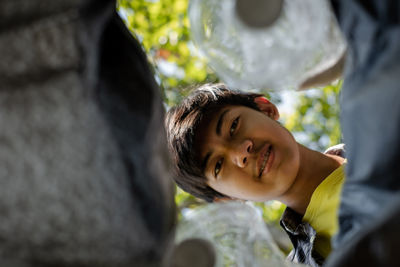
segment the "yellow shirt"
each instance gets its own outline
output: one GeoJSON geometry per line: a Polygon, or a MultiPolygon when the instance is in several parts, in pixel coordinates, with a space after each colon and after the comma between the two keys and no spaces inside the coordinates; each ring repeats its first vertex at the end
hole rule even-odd
{"type": "Polygon", "coordinates": [[[340,200],[341,190],[345,177],[344,168],[345,164],[343,164],[324,179],[324,181],[317,187],[312,196],[309,204],[304,215],[303,220],[309,223],[315,230],[317,234],[314,245],[315,248],[318,253],[325,258],[328,256],[331,250],[331,238],[338,230],[338,216],[337,214],[340,200]]]}

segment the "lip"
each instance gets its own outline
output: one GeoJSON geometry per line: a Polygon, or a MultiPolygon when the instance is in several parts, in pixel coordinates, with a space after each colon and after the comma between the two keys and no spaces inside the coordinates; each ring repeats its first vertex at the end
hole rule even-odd
{"type": "Polygon", "coordinates": [[[270,170],[273,164],[275,157],[275,151],[273,146],[271,146],[270,154],[269,157],[268,161],[267,161],[264,169],[262,175],[268,173],[270,170]]]}
{"type": "Polygon", "coordinates": [[[271,144],[266,144],[261,150],[259,154],[260,155],[258,160],[257,163],[257,176],[260,178],[263,174],[268,173],[272,165],[274,158],[273,148],[271,144]],[[261,172],[265,158],[267,155],[267,153],[270,149],[269,157],[266,162],[263,171],[261,172]]]}

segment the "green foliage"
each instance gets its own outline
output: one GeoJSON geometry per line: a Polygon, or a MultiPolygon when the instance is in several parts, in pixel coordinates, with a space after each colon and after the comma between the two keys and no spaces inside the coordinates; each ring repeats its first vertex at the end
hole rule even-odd
{"type": "MultiPolygon", "coordinates": [[[[217,76],[208,68],[205,59],[199,57],[191,40],[187,10],[189,0],[119,0],[118,8],[128,27],[131,31],[142,44],[155,71],[155,77],[163,91],[164,99],[168,106],[176,105],[189,91],[185,88],[201,83],[218,81],[217,76]]],[[[338,115],[338,96],[342,82],[338,83],[324,88],[296,94],[298,98],[293,113],[283,117],[283,123],[295,136],[300,142],[309,147],[319,150],[323,150],[329,146],[339,143],[341,138],[338,115]]],[[[273,202],[256,204],[263,212],[263,218],[268,223],[277,224],[285,206],[274,200],[273,202]]],[[[205,203],[177,188],[175,200],[180,211],[188,208],[192,208],[205,203]]],[[[280,95],[275,93],[269,96],[274,103],[280,102],[280,95]]]]}
{"type": "Polygon", "coordinates": [[[282,214],[286,206],[281,203],[277,201],[268,201],[270,202],[262,203],[255,203],[256,206],[261,209],[263,218],[265,222],[269,223],[273,223],[277,226],[279,226],[279,221],[282,214]]]}
{"type": "MultiPolygon", "coordinates": [[[[179,187],[175,187],[177,188],[175,196],[175,202],[177,205],[178,210],[181,211],[185,209],[192,209],[205,204],[206,202],[195,197],[185,192],[181,189],[179,187]]],[[[179,212],[178,216],[178,220],[182,218],[182,214],[183,213],[179,212]]]]}
{"type": "Polygon", "coordinates": [[[218,80],[216,76],[206,65],[205,59],[199,57],[193,44],[191,41],[189,27],[189,20],[187,12],[188,0],[165,0],[159,1],[133,0],[120,0],[118,4],[119,13],[122,13],[128,27],[142,44],[146,51],[150,61],[153,65],[155,69],[157,80],[159,81],[164,93],[164,99],[169,106],[177,104],[188,92],[186,88],[195,84],[209,82],[214,82],[218,80]]]}
{"type": "Polygon", "coordinates": [[[338,102],[339,94],[342,84],[342,80],[324,88],[309,90],[299,95],[295,110],[291,115],[284,118],[285,127],[294,134],[297,140],[306,146],[316,150],[323,151],[330,146],[338,144],[341,142],[341,134],[339,118],[339,106],[338,102]]]}

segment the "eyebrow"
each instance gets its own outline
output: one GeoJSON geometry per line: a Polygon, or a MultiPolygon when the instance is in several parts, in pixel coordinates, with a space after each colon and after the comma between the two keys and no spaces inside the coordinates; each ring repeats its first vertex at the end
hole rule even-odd
{"type": "Polygon", "coordinates": [[[216,127],[216,132],[219,137],[221,134],[221,130],[223,121],[225,114],[230,110],[228,109],[227,109],[221,113],[218,120],[216,127]]]}
{"type": "Polygon", "coordinates": [[[207,165],[207,164],[212,153],[212,151],[211,151],[209,152],[208,152],[204,159],[203,159],[201,167],[202,168],[202,172],[204,173],[206,169],[207,165]]]}

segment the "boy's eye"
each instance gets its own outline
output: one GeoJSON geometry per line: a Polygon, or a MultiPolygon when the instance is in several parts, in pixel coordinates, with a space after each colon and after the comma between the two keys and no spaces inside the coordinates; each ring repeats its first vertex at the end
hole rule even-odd
{"type": "Polygon", "coordinates": [[[218,161],[215,166],[215,169],[214,172],[216,178],[221,170],[223,161],[223,158],[222,158],[219,160],[218,161]]]}
{"type": "Polygon", "coordinates": [[[230,136],[234,136],[233,135],[237,127],[239,120],[240,117],[237,117],[232,123],[231,127],[230,128],[230,136]]]}

